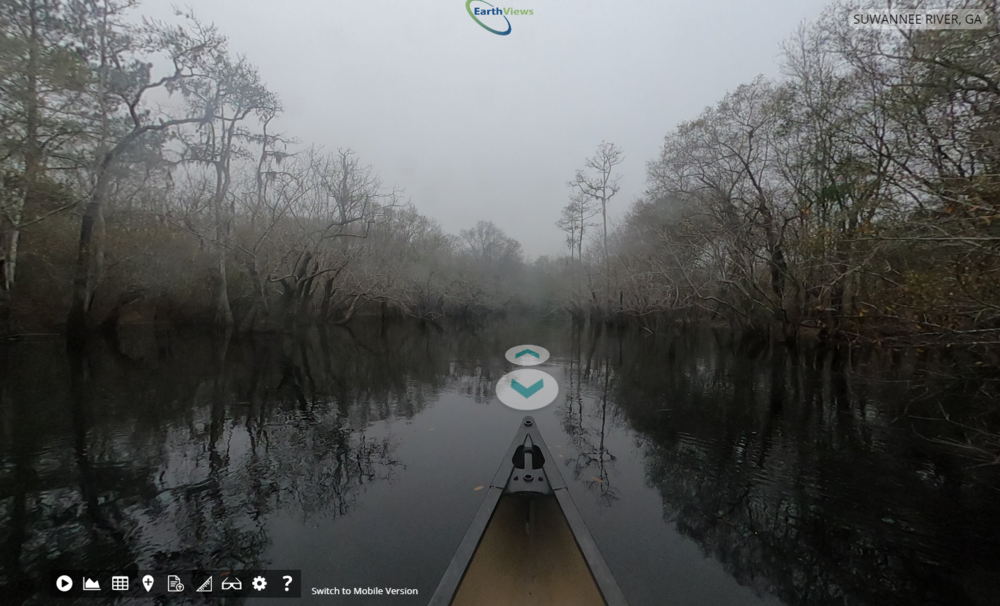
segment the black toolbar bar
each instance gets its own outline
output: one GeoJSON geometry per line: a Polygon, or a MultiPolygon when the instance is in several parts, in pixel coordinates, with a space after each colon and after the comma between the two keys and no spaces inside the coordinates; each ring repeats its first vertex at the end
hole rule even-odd
{"type": "Polygon", "coordinates": [[[172,572],[150,571],[127,572],[75,570],[52,571],[50,577],[51,596],[55,598],[95,598],[128,597],[132,598],[153,597],[187,597],[200,596],[204,598],[301,598],[301,570],[188,571],[172,572]]]}

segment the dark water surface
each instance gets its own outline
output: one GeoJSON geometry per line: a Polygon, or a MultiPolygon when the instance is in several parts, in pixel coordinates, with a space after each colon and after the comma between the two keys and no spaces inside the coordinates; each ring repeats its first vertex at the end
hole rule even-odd
{"type": "Polygon", "coordinates": [[[136,329],[116,344],[98,342],[83,356],[69,357],[60,340],[19,343],[0,352],[0,603],[50,604],[50,569],[302,569],[304,587],[405,587],[418,589],[417,597],[305,597],[314,604],[425,604],[477,510],[484,492],[523,415],[505,407],[492,395],[495,383],[509,368],[503,352],[520,342],[542,345],[553,353],[545,369],[561,383],[557,402],[534,414],[585,521],[632,606],[762,604],[999,604],[1000,592],[1000,475],[922,437],[940,426],[900,416],[943,404],[951,411],[967,406],[976,387],[937,379],[940,363],[916,352],[863,357],[838,353],[738,348],[726,332],[702,329],[663,334],[574,330],[565,322],[513,322],[439,330],[410,324],[366,325],[293,339],[287,336],[225,339],[136,329]]]}

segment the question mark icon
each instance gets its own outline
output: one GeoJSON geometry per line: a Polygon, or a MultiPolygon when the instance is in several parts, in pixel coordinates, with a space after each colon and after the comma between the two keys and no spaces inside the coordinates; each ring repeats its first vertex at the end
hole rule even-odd
{"type": "Polygon", "coordinates": [[[289,575],[286,575],[281,578],[285,579],[285,592],[289,591],[289,586],[292,582],[293,581],[293,577],[289,575]]]}

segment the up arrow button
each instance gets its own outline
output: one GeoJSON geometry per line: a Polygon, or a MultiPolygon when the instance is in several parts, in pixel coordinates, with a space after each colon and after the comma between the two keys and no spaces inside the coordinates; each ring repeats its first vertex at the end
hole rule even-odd
{"type": "Polygon", "coordinates": [[[550,356],[549,352],[544,348],[536,345],[518,345],[507,350],[504,357],[511,363],[520,366],[533,366],[541,364],[547,361],[550,356]]]}

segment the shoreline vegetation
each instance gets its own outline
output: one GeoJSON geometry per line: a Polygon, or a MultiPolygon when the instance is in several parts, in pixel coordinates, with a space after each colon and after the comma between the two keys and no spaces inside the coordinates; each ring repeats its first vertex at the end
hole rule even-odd
{"type": "Polygon", "coordinates": [[[124,323],[154,323],[253,332],[348,324],[357,316],[412,317],[428,321],[502,313],[565,314],[576,323],[635,324],[652,333],[678,323],[724,324],[742,333],[792,343],[803,339],[907,347],[975,347],[993,361],[1000,342],[1000,61],[1000,30],[996,0],[961,4],[987,10],[994,19],[982,30],[900,31],[850,28],[848,15],[855,5],[833,4],[816,23],[803,25],[783,46],[781,79],[755,78],[665,135],[659,156],[646,162],[646,191],[617,222],[610,219],[625,151],[604,141],[567,184],[569,198],[557,227],[565,234],[566,253],[527,260],[519,243],[488,220],[452,236],[348,149],[327,151],[275,130],[282,103],[247,59],[234,53],[218,29],[180,11],[171,23],[146,20],[132,1],[11,0],[0,7],[0,124],[0,336],[65,331],[74,342],[124,323]]]}

